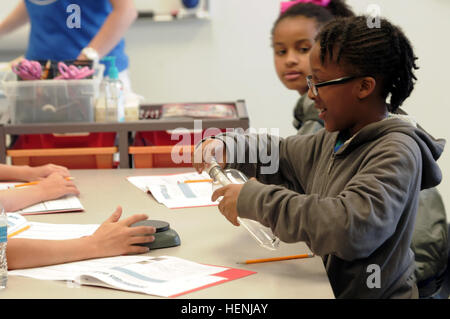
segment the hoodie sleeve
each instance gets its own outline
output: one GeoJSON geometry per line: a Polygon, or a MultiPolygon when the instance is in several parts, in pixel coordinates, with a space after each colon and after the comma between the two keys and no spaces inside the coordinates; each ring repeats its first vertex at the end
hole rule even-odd
{"type": "Polygon", "coordinates": [[[316,162],[315,158],[323,140],[323,134],[309,135],[295,135],[284,139],[277,136],[264,134],[241,134],[227,133],[222,135],[215,136],[225,143],[227,150],[227,168],[234,168],[239,170],[249,177],[255,177],[261,182],[265,184],[271,184],[282,185],[290,189],[303,193],[306,185],[305,183],[313,172],[313,168],[316,162]],[[301,150],[303,156],[298,156],[298,150],[301,150]]]}
{"type": "MultiPolygon", "coordinates": [[[[408,205],[414,205],[414,199],[418,192],[420,185],[421,157],[417,144],[412,140],[405,141],[389,140],[379,146],[373,148],[361,164],[360,170],[350,178],[338,195],[329,197],[316,194],[304,195],[280,186],[262,184],[256,181],[248,181],[242,189],[237,202],[239,216],[256,220],[271,228],[280,239],[285,242],[305,241],[314,253],[321,256],[332,254],[349,261],[369,256],[396,231],[397,223],[408,205]]],[[[289,155],[280,154],[280,158],[287,158],[289,163],[289,155]]],[[[284,147],[279,148],[287,152],[284,147]]]]}

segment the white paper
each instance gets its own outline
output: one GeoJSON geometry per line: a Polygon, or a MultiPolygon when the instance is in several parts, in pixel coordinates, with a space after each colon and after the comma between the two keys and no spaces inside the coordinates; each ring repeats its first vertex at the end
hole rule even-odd
{"type": "Polygon", "coordinates": [[[149,257],[143,256],[119,256],[115,257],[101,258],[82,261],[49,266],[14,270],[8,272],[9,275],[15,275],[28,277],[43,280],[64,280],[73,281],[84,272],[89,272],[95,269],[102,269],[116,266],[117,267],[132,263],[146,260],[149,257]]]}
{"type": "Polygon", "coordinates": [[[16,212],[24,215],[44,213],[58,212],[81,211],[85,210],[78,197],[72,195],[68,195],[57,199],[43,202],[30,206],[16,212]]]}
{"type": "Polygon", "coordinates": [[[19,214],[15,213],[7,213],[7,234],[9,235],[21,229],[22,229],[28,225],[26,218],[19,214]]]}
{"type": "Polygon", "coordinates": [[[211,179],[206,173],[199,174],[194,172],[192,173],[177,174],[158,176],[135,176],[127,178],[131,183],[143,191],[150,192],[159,203],[163,204],[169,208],[195,207],[200,206],[214,206],[218,205],[218,202],[211,202],[212,192],[212,186],[211,182],[183,183],[187,180],[200,180],[211,179]]]}
{"type": "MultiPolygon", "coordinates": [[[[27,207],[22,209],[15,212],[16,213],[24,215],[41,214],[47,213],[60,212],[83,211],[84,208],[78,197],[74,195],[67,195],[58,199],[50,200],[38,203],[27,207]]],[[[16,188],[14,186],[22,183],[0,183],[0,190],[12,189],[16,188]]],[[[34,187],[32,186],[26,186],[29,187],[34,187]]]]}
{"type": "Polygon", "coordinates": [[[56,224],[33,222],[29,222],[30,228],[19,234],[13,237],[16,238],[41,239],[50,240],[61,240],[79,238],[84,236],[88,236],[94,233],[99,226],[98,224],[85,224],[81,225],[75,224],[56,224]]]}
{"type": "Polygon", "coordinates": [[[9,275],[17,275],[46,280],[68,280],[83,285],[90,285],[107,287],[122,290],[137,292],[166,297],[183,293],[213,283],[224,280],[224,278],[215,275],[230,268],[205,265],[175,257],[165,256],[156,257],[144,256],[120,256],[115,257],[96,259],[52,266],[9,271],[9,275]]]}

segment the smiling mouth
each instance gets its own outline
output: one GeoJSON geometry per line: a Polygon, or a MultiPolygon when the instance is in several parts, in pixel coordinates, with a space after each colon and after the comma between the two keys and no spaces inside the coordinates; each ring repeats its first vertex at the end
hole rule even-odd
{"type": "Polygon", "coordinates": [[[295,80],[299,78],[302,74],[301,72],[287,72],[289,73],[284,73],[284,78],[288,80],[295,80]]]}

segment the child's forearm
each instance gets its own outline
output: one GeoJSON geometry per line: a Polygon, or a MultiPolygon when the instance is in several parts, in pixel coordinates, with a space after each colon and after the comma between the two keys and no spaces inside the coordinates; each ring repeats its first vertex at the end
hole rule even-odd
{"type": "Polygon", "coordinates": [[[31,167],[26,165],[20,166],[15,166],[3,164],[0,164],[0,180],[5,181],[28,181],[29,176],[31,176],[31,167]]]}
{"type": "Polygon", "coordinates": [[[47,200],[46,195],[44,191],[41,187],[37,186],[32,186],[25,188],[19,188],[3,190],[0,191],[0,200],[6,212],[13,212],[37,203],[47,200]]]}
{"type": "Polygon", "coordinates": [[[8,240],[7,249],[8,270],[36,267],[57,264],[82,260],[97,257],[96,247],[92,242],[92,237],[89,236],[80,238],[67,240],[42,240],[18,238],[12,238],[8,240]]]}

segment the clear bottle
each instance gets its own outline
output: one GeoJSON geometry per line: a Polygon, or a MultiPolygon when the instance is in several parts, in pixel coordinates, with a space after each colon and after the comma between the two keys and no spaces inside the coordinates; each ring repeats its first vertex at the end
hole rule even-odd
{"type": "Polygon", "coordinates": [[[123,84],[119,78],[119,73],[117,68],[115,64],[115,57],[113,56],[102,58],[102,61],[109,61],[110,65],[108,69],[108,76],[103,79],[101,86],[101,90],[104,94],[105,104],[105,118],[107,122],[125,122],[125,109],[124,88],[123,84]]]}
{"type": "Polygon", "coordinates": [[[0,202],[0,290],[6,288],[7,284],[8,276],[8,272],[6,251],[7,241],[7,216],[3,207],[0,202]]]}
{"type": "MultiPolygon", "coordinates": [[[[213,190],[231,184],[242,184],[249,180],[243,173],[235,169],[227,169],[223,170],[217,162],[213,160],[207,167],[206,169],[208,173],[213,180],[213,190]]],[[[246,228],[247,230],[261,246],[270,250],[275,250],[278,248],[280,240],[274,235],[270,228],[266,227],[259,222],[249,219],[238,217],[238,222],[246,228]]]]}
{"type": "Polygon", "coordinates": [[[99,91],[99,95],[98,95],[95,107],[95,122],[106,122],[106,105],[105,88],[106,84],[105,80],[102,80],[100,84],[99,91]]]}

